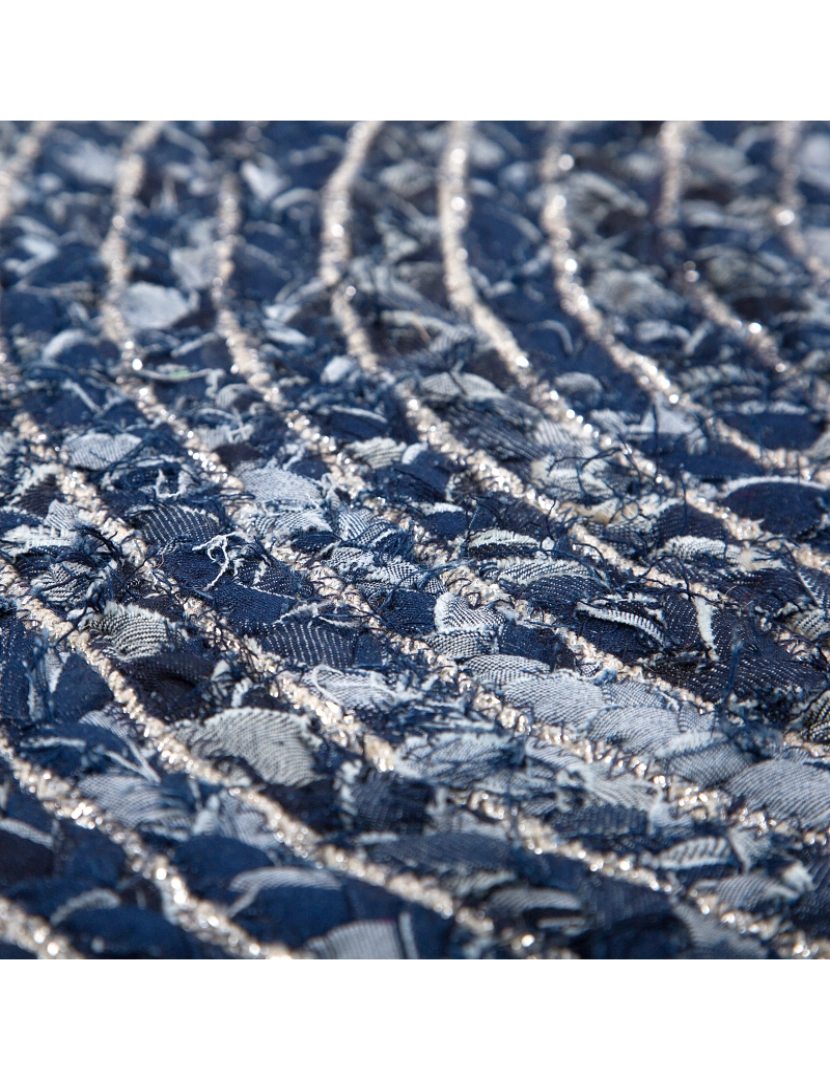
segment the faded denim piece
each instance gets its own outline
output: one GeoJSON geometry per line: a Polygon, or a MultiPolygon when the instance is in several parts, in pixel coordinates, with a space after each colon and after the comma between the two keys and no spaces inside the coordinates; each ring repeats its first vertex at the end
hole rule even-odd
{"type": "Polygon", "coordinates": [[[0,124],[0,957],[760,958],[830,956],[830,573],[830,126],[812,123],[360,124],[356,123],[0,124]]]}

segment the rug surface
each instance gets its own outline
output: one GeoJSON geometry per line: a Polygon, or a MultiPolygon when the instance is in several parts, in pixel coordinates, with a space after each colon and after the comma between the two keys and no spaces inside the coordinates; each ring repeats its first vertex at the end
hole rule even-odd
{"type": "Polygon", "coordinates": [[[0,957],[803,957],[830,955],[830,380],[830,125],[737,123],[256,123],[0,123],[0,957]]]}

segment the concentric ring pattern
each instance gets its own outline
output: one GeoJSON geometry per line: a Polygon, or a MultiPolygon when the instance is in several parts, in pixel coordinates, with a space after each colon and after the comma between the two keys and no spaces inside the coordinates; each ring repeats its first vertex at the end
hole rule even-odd
{"type": "Polygon", "coordinates": [[[0,124],[0,957],[753,958],[830,956],[830,138],[830,125],[775,123],[248,123],[0,124]]]}

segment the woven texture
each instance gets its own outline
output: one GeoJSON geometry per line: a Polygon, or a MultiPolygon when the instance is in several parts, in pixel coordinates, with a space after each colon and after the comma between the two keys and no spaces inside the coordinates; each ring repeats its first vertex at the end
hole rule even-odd
{"type": "Polygon", "coordinates": [[[830,573],[830,127],[818,124],[2,123],[0,131],[0,957],[781,957],[830,955],[830,573]]]}

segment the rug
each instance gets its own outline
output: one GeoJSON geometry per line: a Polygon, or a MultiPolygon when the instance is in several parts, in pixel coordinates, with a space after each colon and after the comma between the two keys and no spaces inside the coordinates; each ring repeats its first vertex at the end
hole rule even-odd
{"type": "Polygon", "coordinates": [[[37,123],[0,125],[0,958],[758,958],[830,956],[830,425],[830,125],[785,123],[37,123]]]}

